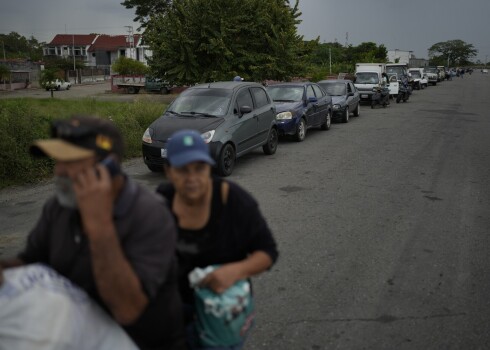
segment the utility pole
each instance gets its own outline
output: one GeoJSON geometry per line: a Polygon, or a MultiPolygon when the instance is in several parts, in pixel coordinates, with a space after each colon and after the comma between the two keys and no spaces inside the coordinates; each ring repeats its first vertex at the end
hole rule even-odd
{"type": "Polygon", "coordinates": [[[78,73],[77,75],[75,60],[74,42],[74,34],[72,34],[72,48],[73,62],[73,66],[75,73],[75,84],[77,83],[78,73]]]}
{"type": "Polygon", "coordinates": [[[133,28],[132,26],[126,26],[124,27],[128,28],[128,33],[127,40],[125,41],[129,42],[130,48],[130,58],[134,58],[133,57],[134,41],[133,28]]]}
{"type": "Polygon", "coordinates": [[[332,73],[331,68],[331,48],[329,48],[329,74],[330,74],[332,73]]]}
{"type": "MultiPolygon", "coordinates": [[[[5,47],[3,39],[2,41],[3,51],[3,55],[4,63],[6,63],[6,58],[5,47]]],[[[6,80],[4,76],[3,79],[2,78],[4,85],[3,83],[4,87],[4,90],[6,90],[6,84],[5,80],[6,80]]]]}

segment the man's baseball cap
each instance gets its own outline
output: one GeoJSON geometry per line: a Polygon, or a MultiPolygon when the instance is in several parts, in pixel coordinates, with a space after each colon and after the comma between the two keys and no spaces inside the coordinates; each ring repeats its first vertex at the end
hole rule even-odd
{"type": "Polygon", "coordinates": [[[185,129],[176,132],[170,136],[167,146],[167,160],[172,167],[181,167],[193,162],[204,162],[214,166],[215,161],[211,158],[209,148],[198,131],[185,129]]]}
{"type": "Polygon", "coordinates": [[[243,78],[239,76],[235,76],[233,79],[233,81],[243,81],[244,79],[243,78]]]}
{"type": "Polygon", "coordinates": [[[122,135],[115,125],[110,121],[105,119],[88,116],[75,116],[68,119],[54,121],[51,125],[51,139],[36,140],[30,147],[30,153],[35,156],[48,156],[59,161],[72,161],[84,159],[93,156],[103,159],[110,154],[115,154],[121,160],[123,155],[124,145],[122,135]]]}

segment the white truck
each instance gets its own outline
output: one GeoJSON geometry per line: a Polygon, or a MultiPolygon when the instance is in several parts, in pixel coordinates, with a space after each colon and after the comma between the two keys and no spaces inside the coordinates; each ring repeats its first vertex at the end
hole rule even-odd
{"type": "Polygon", "coordinates": [[[427,76],[424,72],[424,68],[409,68],[409,72],[414,82],[414,88],[418,90],[426,88],[428,85],[428,80],[427,76]]]}
{"type": "MultiPolygon", "coordinates": [[[[356,75],[355,84],[356,88],[359,90],[361,101],[371,101],[374,90],[382,86],[382,73],[386,73],[386,64],[382,63],[357,63],[356,68],[355,77],[356,75]]],[[[390,79],[388,87],[391,95],[397,95],[399,85],[396,79],[390,79]]]]}

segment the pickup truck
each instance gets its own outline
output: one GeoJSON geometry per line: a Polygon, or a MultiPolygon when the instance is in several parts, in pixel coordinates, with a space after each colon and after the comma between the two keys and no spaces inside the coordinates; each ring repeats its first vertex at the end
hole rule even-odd
{"type": "Polygon", "coordinates": [[[56,91],[65,90],[69,90],[71,87],[71,83],[69,82],[67,82],[61,79],[56,79],[55,81],[51,81],[44,83],[44,87],[46,91],[53,90],[58,90],[56,91]]]}
{"type": "Polygon", "coordinates": [[[126,76],[114,76],[112,80],[112,84],[116,86],[120,89],[124,89],[130,94],[137,94],[142,89],[148,92],[158,92],[162,94],[166,94],[170,92],[171,87],[169,83],[159,78],[136,76],[138,77],[126,76]]]}

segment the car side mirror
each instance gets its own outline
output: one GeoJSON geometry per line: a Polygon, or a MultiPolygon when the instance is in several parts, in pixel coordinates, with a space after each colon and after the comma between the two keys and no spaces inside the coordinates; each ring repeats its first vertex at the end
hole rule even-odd
{"type": "Polygon", "coordinates": [[[252,107],[245,105],[240,107],[240,116],[244,116],[242,115],[252,112],[252,107]]]}

